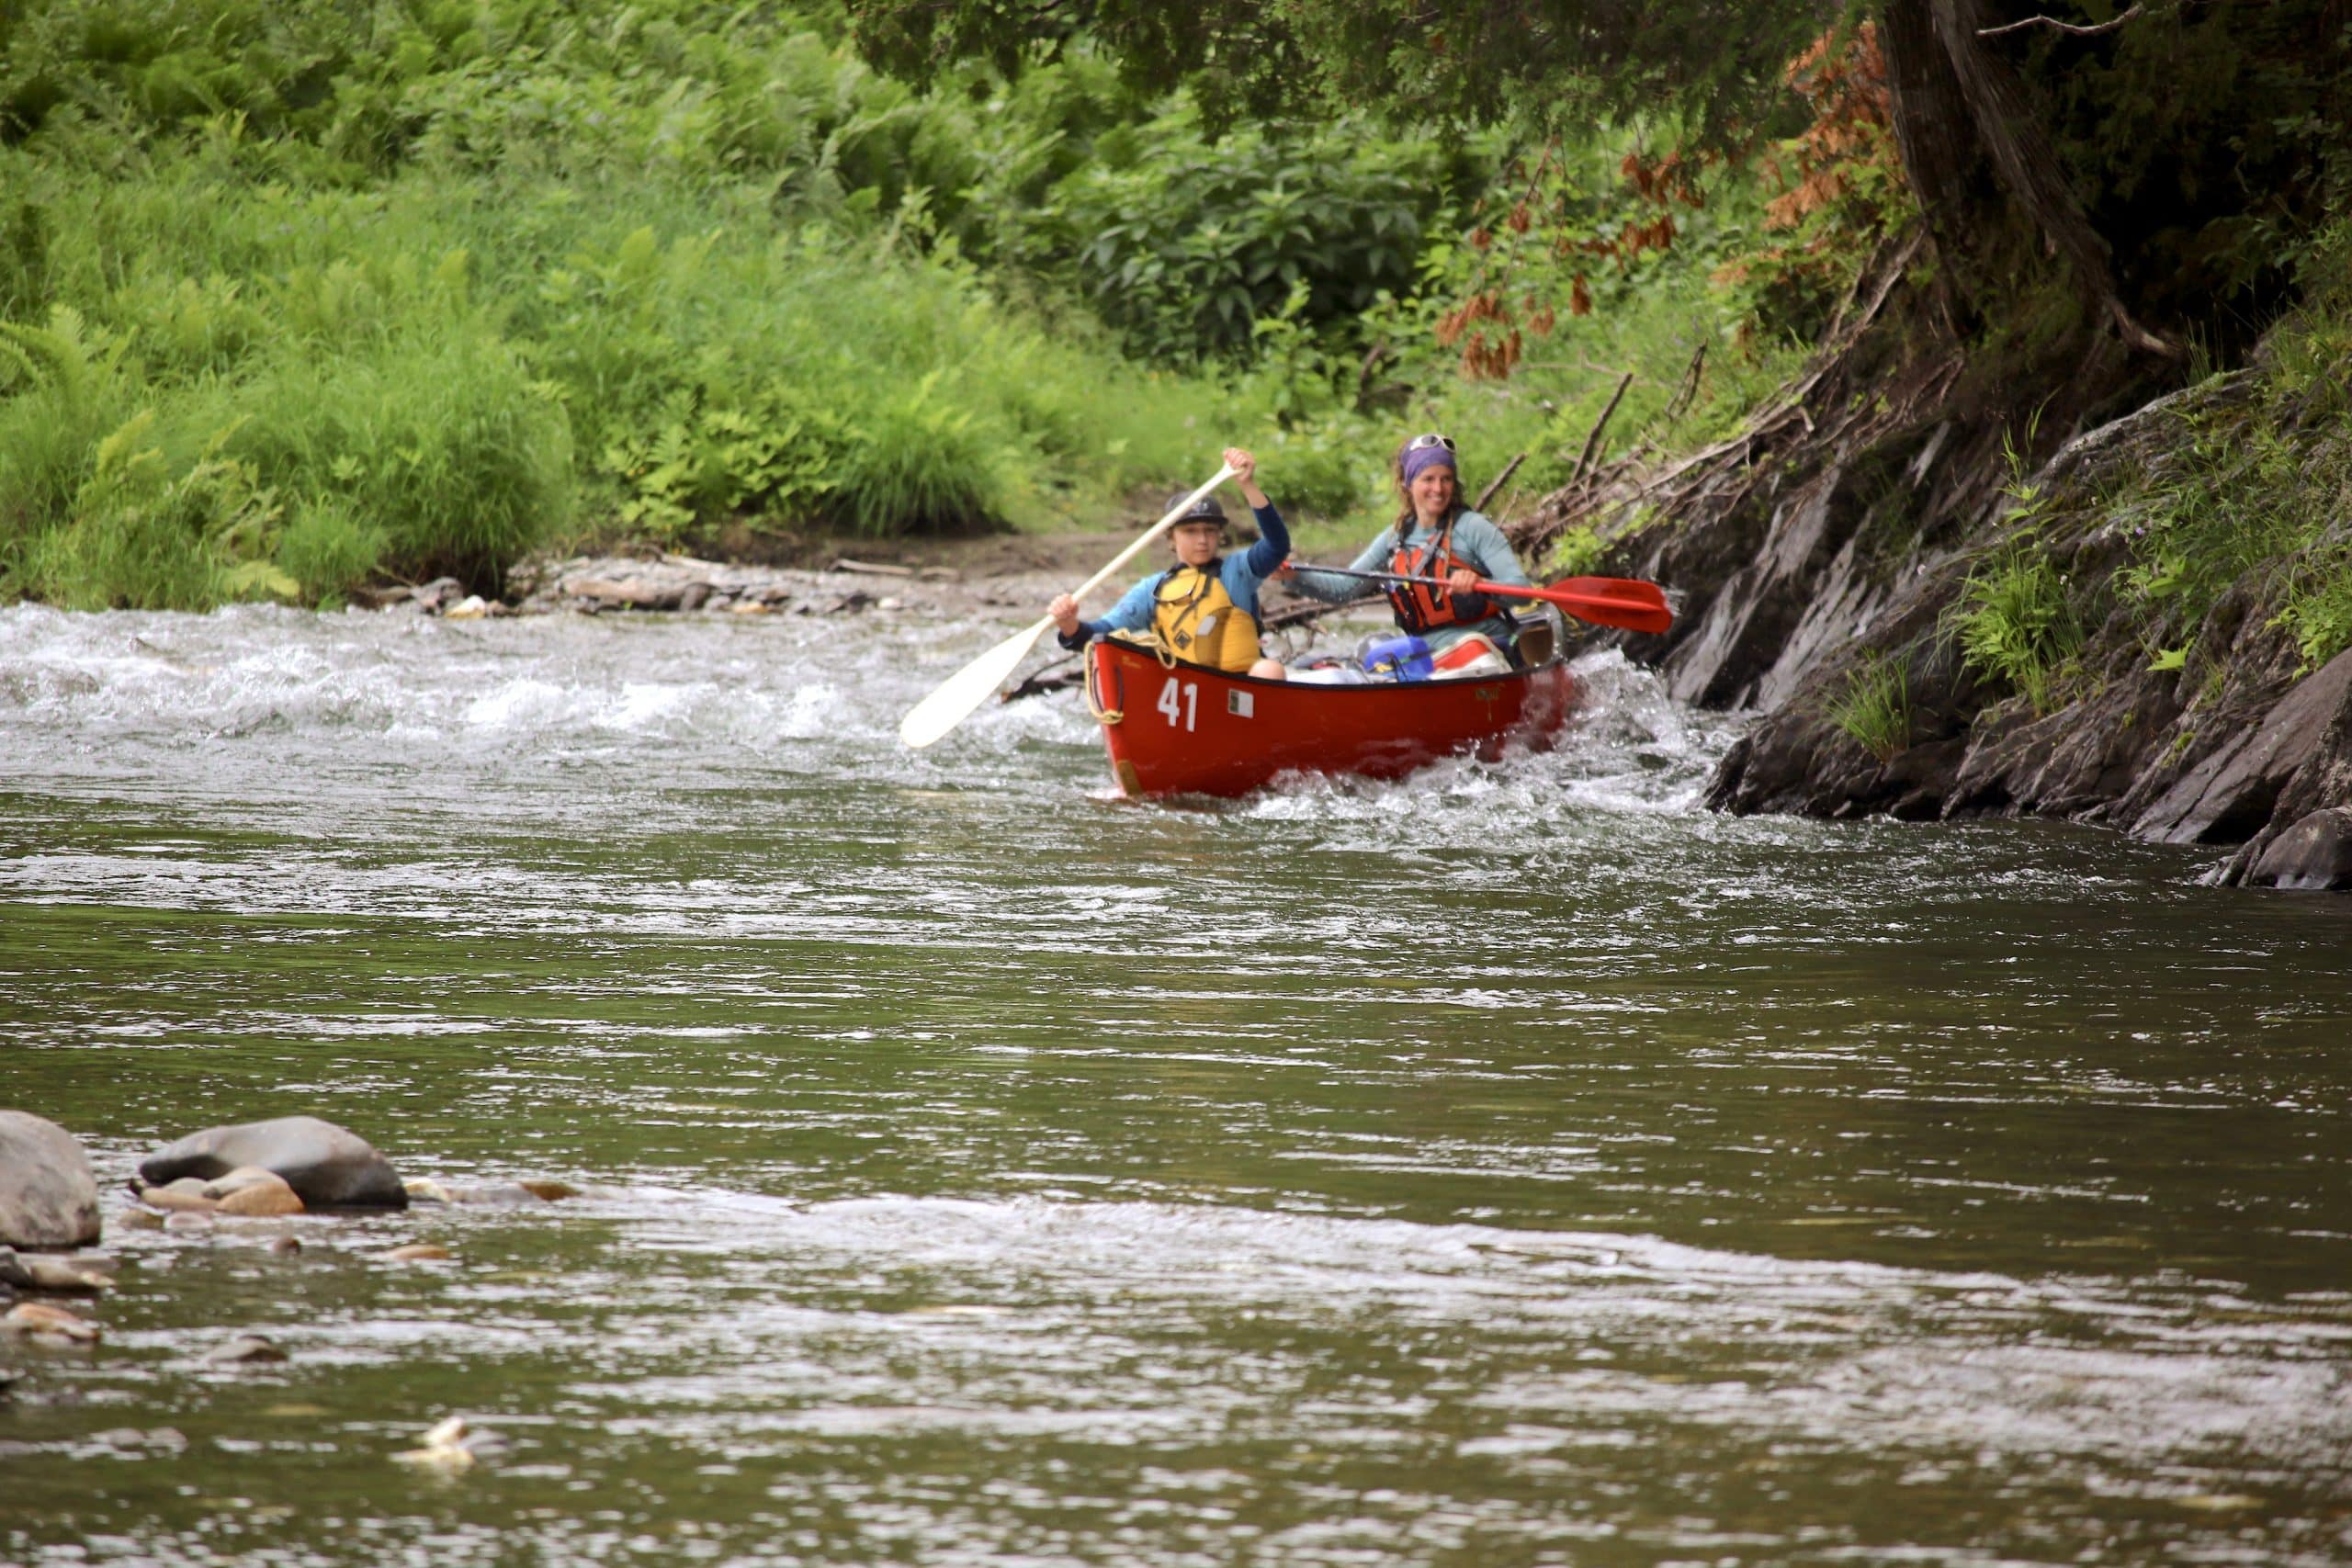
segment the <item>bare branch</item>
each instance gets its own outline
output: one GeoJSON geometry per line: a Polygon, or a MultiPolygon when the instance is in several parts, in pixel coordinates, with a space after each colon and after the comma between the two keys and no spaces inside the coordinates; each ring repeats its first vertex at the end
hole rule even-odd
{"type": "Polygon", "coordinates": [[[2119,28],[2143,11],[2144,6],[2137,0],[2128,9],[2105,23],[2086,26],[2064,23],[2047,16],[2035,16],[2001,26],[1976,29],[1978,38],[1995,38],[2036,26],[2045,26],[2074,36],[2095,36],[2119,28]]]}
{"type": "Polygon", "coordinates": [[[1589,432],[1571,475],[1570,484],[1579,482],[1586,477],[1599,451],[1604,432],[1634,378],[1632,372],[1626,372],[1622,377],[1610,400],[1589,432]]]}
{"type": "Polygon", "coordinates": [[[1472,505],[1471,510],[1484,513],[1488,504],[1526,458],[1527,453],[1523,451],[1514,457],[1486,488],[1472,505]]]}

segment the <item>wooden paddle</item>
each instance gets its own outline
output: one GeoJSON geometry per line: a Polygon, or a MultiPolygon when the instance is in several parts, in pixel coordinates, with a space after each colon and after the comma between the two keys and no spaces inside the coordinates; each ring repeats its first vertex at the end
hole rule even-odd
{"type": "MultiPolygon", "coordinates": [[[[1575,576],[1546,586],[1520,586],[1478,580],[1470,591],[1484,595],[1529,599],[1549,603],[1585,621],[1640,632],[1665,632],[1672,624],[1673,615],[1659,586],[1645,581],[1575,576]]],[[[1443,579],[1303,565],[1299,570],[1380,582],[1416,583],[1442,589],[1449,586],[1443,579]]]]}
{"type": "MultiPolygon", "coordinates": [[[[899,729],[902,743],[914,750],[929,746],[956,727],[1010,676],[1042,634],[1055,626],[1051,617],[1045,617],[1008,637],[960,669],[905,715],[899,729]]],[[[1072,597],[1081,597],[1104,581],[1199,502],[1238,473],[1233,468],[1222,466],[1211,479],[1177,502],[1169,512],[1075,591],[1072,597]]]]}

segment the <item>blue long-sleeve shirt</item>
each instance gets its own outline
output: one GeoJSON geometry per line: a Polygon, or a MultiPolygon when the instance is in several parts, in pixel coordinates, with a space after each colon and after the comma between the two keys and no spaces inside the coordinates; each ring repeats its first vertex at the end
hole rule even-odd
{"type": "MultiPolygon", "coordinates": [[[[1221,558],[1220,578],[1229,600],[1255,623],[1261,623],[1259,595],[1260,584],[1287,558],[1291,548],[1285,524],[1272,502],[1251,510],[1260,537],[1248,550],[1221,558]]],[[[1151,626],[1156,610],[1155,592],[1165,571],[1151,573],[1134,586],[1101,619],[1082,620],[1076,634],[1057,634],[1062,648],[1074,650],[1114,630],[1141,630],[1151,626]]]]}

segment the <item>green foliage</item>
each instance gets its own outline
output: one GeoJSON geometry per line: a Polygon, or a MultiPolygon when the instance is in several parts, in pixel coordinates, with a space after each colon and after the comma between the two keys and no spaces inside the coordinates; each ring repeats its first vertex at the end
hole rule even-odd
{"type": "Polygon", "coordinates": [[[569,521],[573,482],[570,440],[563,412],[545,388],[535,384],[514,350],[497,340],[462,332],[405,339],[322,362],[281,363],[238,391],[230,406],[245,417],[230,448],[288,494],[318,498],[381,531],[390,558],[419,577],[448,572],[475,581],[489,579],[569,521]]]}
{"type": "Polygon", "coordinates": [[[2305,669],[2315,668],[2352,647],[2352,548],[2340,546],[2312,552],[2292,575],[2290,589],[2277,619],[2294,637],[2305,669]]]}
{"type": "Polygon", "coordinates": [[[1827,710],[1831,723],[1883,765],[1910,746],[1914,727],[1906,662],[1900,658],[1872,652],[1847,674],[1844,688],[1827,710]]]}
{"type": "Polygon", "coordinates": [[[2345,502],[2352,486],[2352,222],[2324,234],[2302,262],[2308,303],[2293,321],[2272,332],[2258,362],[2173,412],[2152,443],[2159,455],[2101,502],[2119,522],[2132,558],[2117,577],[2125,605],[2137,613],[2154,670],[2181,669],[2207,615],[2226,593],[2245,593],[2293,638],[2305,667],[2316,667],[2352,644],[2352,544],[2347,544],[2345,502]]]}
{"type": "Polygon", "coordinates": [[[1074,62],[983,104],[964,94],[927,102],[871,73],[799,19],[676,1],[585,13],[502,1],[354,13],[183,0],[154,8],[58,0],[0,18],[0,592],[147,604],[286,594],[328,603],[369,576],[457,572],[487,588],[518,553],[610,519],[665,541],[736,522],[888,532],[1035,516],[1184,479],[1238,429],[1208,421],[1217,400],[1194,378],[1137,374],[1090,323],[993,299],[957,254],[1021,238],[991,191],[1043,189],[1084,161],[1069,133],[1104,130],[1133,107],[1106,73],[1074,62]],[[96,446],[143,410],[164,465],[132,488],[91,486],[96,446]],[[266,528],[241,526],[221,470],[190,468],[211,432],[234,430],[219,460],[239,465],[277,509],[266,528]],[[212,82],[210,108],[180,87],[212,82]]]}
{"type": "Polygon", "coordinates": [[[222,457],[220,450],[233,430],[220,431],[184,468],[173,461],[155,439],[153,411],[142,411],[94,446],[86,476],[71,504],[72,525],[40,530],[24,552],[20,569],[34,592],[71,609],[207,607],[231,597],[297,593],[299,587],[266,559],[283,509],[274,490],[260,484],[251,467],[222,457]]]}
{"type": "Polygon", "coordinates": [[[1255,324],[1275,316],[1313,327],[1350,321],[1382,293],[1411,289],[1425,229],[1444,206],[1457,173],[1430,142],[1382,140],[1352,118],[1308,132],[1279,133],[1248,126],[1210,142],[1190,109],[1182,106],[1147,126],[1099,140],[1096,161],[1054,186],[1045,235],[1074,253],[1073,279],[1103,317],[1146,357],[1171,362],[1235,352],[1252,344],[1255,324]]]}
{"type": "Polygon", "coordinates": [[[2197,626],[2218,598],[2248,570],[2292,547],[2296,525],[2278,502],[2295,491],[2294,449],[2275,432],[2244,421],[2191,431],[2186,448],[2173,454],[2177,477],[2123,504],[2131,524],[2132,563],[2121,575],[2122,585],[2135,600],[2185,629],[2197,626]]]}
{"type": "Polygon", "coordinates": [[[293,581],[304,600],[331,606],[371,577],[390,551],[392,543],[385,527],[368,522],[342,498],[312,500],[288,519],[278,536],[273,558],[276,566],[293,581]]]}
{"type": "Polygon", "coordinates": [[[2040,535],[2052,499],[2027,474],[2027,453],[2032,449],[2036,416],[2020,440],[2005,431],[2004,450],[2009,471],[2004,541],[1973,566],[1958,599],[1945,613],[1944,632],[1957,641],[1965,665],[1991,682],[2024,695],[2037,716],[2050,710],[2054,692],[2083,648],[2084,633],[2071,600],[2066,581],[2041,545],[2040,535]]]}
{"type": "Polygon", "coordinates": [[[1545,575],[1554,578],[1593,574],[1600,567],[1607,546],[1591,525],[1579,525],[1565,530],[1555,541],[1545,575]]]}
{"type": "Polygon", "coordinates": [[[2083,633],[2058,569],[2030,535],[2001,547],[1972,570],[1948,623],[1967,665],[1988,679],[2024,695],[2037,715],[2050,711],[2054,693],[2083,644],[2083,633]]]}
{"type": "Polygon", "coordinates": [[[1538,112],[1552,124],[1581,125],[1629,110],[1692,109],[1708,132],[1726,136],[1770,102],[1781,68],[1827,19],[1818,6],[1781,1],[1730,6],[1671,0],[1634,7],[1574,0],[1545,6],[1497,6],[1479,0],[1447,0],[1405,7],[1341,0],[1298,0],[1284,6],[1170,6],[1152,0],[1042,0],[1014,7],[985,0],[854,0],[850,7],[861,50],[886,67],[919,81],[934,80],[945,62],[983,59],[1009,76],[1037,57],[1057,58],[1080,37],[1102,39],[1132,85],[1196,78],[1214,88],[1219,114],[1271,118],[1379,103],[1401,120],[1452,119],[1485,124],[1538,112]]]}

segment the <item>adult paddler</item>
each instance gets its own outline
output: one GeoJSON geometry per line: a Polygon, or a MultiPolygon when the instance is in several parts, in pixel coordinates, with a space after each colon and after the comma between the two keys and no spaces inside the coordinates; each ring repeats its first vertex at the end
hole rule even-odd
{"type": "Polygon", "coordinates": [[[1252,513],[1260,537],[1246,552],[1227,556],[1227,519],[1214,495],[1204,498],[1170,528],[1175,565],[1138,582],[1100,619],[1081,620],[1076,600],[1069,594],[1057,595],[1047,607],[1063,648],[1073,650],[1111,633],[1142,634],[1178,659],[1231,672],[1279,676],[1280,665],[1260,659],[1260,583],[1283,563],[1291,547],[1283,521],[1255,480],[1254,457],[1245,449],[1227,448],[1223,456],[1252,513]]]}
{"type": "MultiPolygon", "coordinates": [[[[1476,633],[1509,654],[1517,630],[1507,602],[1471,592],[1477,580],[1524,587],[1531,584],[1508,540],[1492,522],[1463,502],[1454,441],[1440,434],[1415,435],[1398,452],[1394,468],[1402,508],[1394,525],[1373,540],[1348,570],[1444,580],[1444,587],[1394,582],[1384,588],[1398,626],[1441,653],[1476,633]]],[[[1341,603],[1363,592],[1360,581],[1301,566],[1284,580],[1296,591],[1324,602],[1341,603]]]]}

